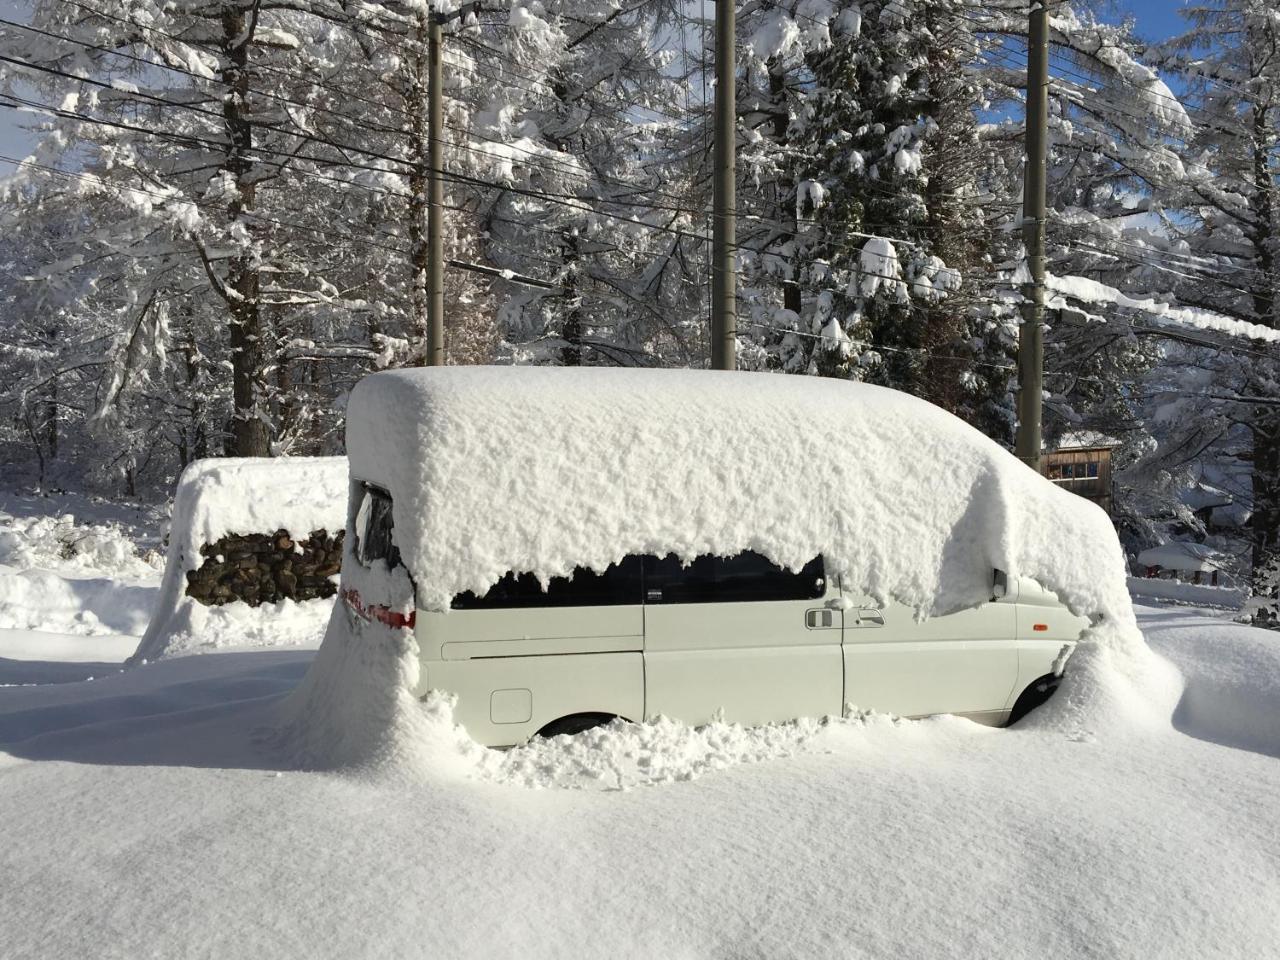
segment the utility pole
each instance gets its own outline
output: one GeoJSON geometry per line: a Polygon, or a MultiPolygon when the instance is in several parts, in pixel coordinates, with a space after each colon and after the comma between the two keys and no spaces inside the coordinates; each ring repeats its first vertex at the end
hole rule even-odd
{"type": "Polygon", "coordinates": [[[1027,66],[1027,92],[1026,101],[1023,233],[1030,279],[1024,287],[1023,321],[1019,330],[1018,367],[1019,384],[1018,419],[1015,447],[1017,456],[1035,471],[1040,472],[1043,398],[1043,338],[1045,307],[1045,242],[1048,85],[1048,24],[1046,0],[1034,0],[1030,15],[1027,66]]]}
{"type": "Polygon", "coordinates": [[[443,17],[433,6],[428,15],[428,208],[427,241],[428,252],[427,297],[428,336],[425,361],[428,366],[445,365],[443,272],[444,264],[442,222],[443,216],[443,124],[442,49],[443,17]]]}
{"type": "Polygon", "coordinates": [[[736,270],[734,256],[736,241],[735,193],[736,115],[735,64],[735,0],[715,0],[715,92],[714,105],[712,311],[712,369],[732,370],[736,368],[736,270]]]}

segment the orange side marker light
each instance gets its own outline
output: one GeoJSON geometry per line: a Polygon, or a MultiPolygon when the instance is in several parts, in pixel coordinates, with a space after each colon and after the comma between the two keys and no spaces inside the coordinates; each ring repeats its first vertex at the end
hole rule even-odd
{"type": "Polygon", "coordinates": [[[1048,631],[1048,625],[1043,623],[1037,623],[1033,625],[1033,630],[1039,632],[1048,631]]]}

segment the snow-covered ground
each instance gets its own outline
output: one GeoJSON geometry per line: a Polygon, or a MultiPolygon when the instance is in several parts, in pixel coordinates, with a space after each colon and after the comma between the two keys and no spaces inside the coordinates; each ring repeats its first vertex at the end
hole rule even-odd
{"type": "Polygon", "coordinates": [[[72,494],[40,496],[0,493],[0,685],[83,678],[106,670],[119,671],[121,661],[133,653],[158,598],[164,559],[159,549],[164,521],[160,510],[125,506],[72,494]]]}
{"type": "MultiPolygon", "coordinates": [[[[1280,938],[1280,840],[1274,822],[1280,788],[1280,635],[1233,624],[1226,614],[1182,606],[1138,609],[1148,642],[1182,671],[1187,688],[1167,723],[1153,730],[1072,727],[1030,719],[1021,729],[993,730],[949,717],[909,723],[876,716],[748,730],[716,725],[692,731],[673,722],[617,727],[501,753],[442,742],[439,767],[389,764],[362,774],[305,772],[265,734],[314,655],[310,650],[236,650],[170,659],[120,672],[140,628],[123,614],[146,606],[130,589],[155,589],[159,573],[141,578],[128,557],[75,569],[44,558],[57,580],[108,580],[117,588],[48,587],[49,633],[36,621],[0,631],[0,684],[0,709],[0,957],[504,957],[580,956],[691,957],[1257,957],[1274,955],[1280,938]],[[79,600],[95,620],[80,628],[62,606],[79,600]]],[[[12,564],[0,577],[11,607],[23,570],[12,564]]]]}

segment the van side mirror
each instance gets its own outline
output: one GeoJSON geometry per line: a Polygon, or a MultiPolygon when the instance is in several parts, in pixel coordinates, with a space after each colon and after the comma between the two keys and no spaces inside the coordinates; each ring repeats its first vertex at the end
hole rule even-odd
{"type": "Polygon", "coordinates": [[[1008,577],[1006,573],[999,569],[993,569],[992,601],[1002,599],[1008,595],[1008,577]]]}

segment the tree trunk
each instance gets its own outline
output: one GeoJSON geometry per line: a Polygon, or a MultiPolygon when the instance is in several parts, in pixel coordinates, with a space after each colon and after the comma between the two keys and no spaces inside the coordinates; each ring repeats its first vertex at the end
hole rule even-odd
{"type": "Polygon", "coordinates": [[[577,273],[579,257],[577,232],[566,232],[562,238],[562,257],[566,268],[562,285],[566,302],[566,312],[563,326],[562,335],[567,344],[561,349],[561,363],[566,366],[580,366],[582,362],[582,345],[583,323],[580,297],[577,284],[577,273]]]}
{"type": "MultiPolygon", "coordinates": [[[[1276,596],[1275,568],[1280,562],[1280,461],[1280,416],[1272,406],[1255,408],[1251,428],[1253,443],[1252,487],[1253,511],[1251,518],[1252,581],[1256,593],[1276,596]]],[[[1252,199],[1253,227],[1250,238],[1255,250],[1257,275],[1251,286],[1253,307],[1257,323],[1275,328],[1280,326],[1275,303],[1278,280],[1274,245],[1277,241],[1274,202],[1275,181],[1270,165],[1269,104],[1255,103],[1252,107],[1252,161],[1255,192],[1252,199]]],[[[1252,390],[1264,395],[1274,392],[1276,361],[1260,361],[1264,368],[1254,377],[1255,385],[1252,390]]]]}
{"type": "MultiPolygon", "coordinates": [[[[778,58],[771,58],[767,65],[771,98],[770,106],[775,112],[771,123],[773,139],[778,146],[785,146],[788,138],[789,118],[786,99],[786,68],[778,58]]],[[[783,216],[791,225],[793,238],[798,248],[799,227],[795,176],[792,171],[778,176],[778,188],[783,200],[789,202],[789,210],[783,216]]],[[[802,290],[799,280],[800,264],[794,256],[790,261],[791,277],[783,280],[781,286],[783,307],[799,316],[803,306],[802,290]]]]}
{"type": "Polygon", "coordinates": [[[186,391],[190,399],[188,428],[184,432],[184,436],[190,440],[189,444],[184,441],[182,452],[184,468],[189,460],[203,459],[208,456],[208,435],[204,421],[206,408],[201,383],[203,363],[195,336],[195,323],[193,313],[189,309],[186,313],[184,326],[185,338],[181,350],[186,381],[186,391]]]}
{"type": "Polygon", "coordinates": [[[1255,104],[1252,109],[1253,173],[1255,194],[1252,206],[1255,219],[1251,239],[1255,249],[1259,276],[1252,288],[1253,307],[1259,324],[1274,327],[1280,326],[1280,317],[1276,316],[1275,301],[1278,283],[1275,244],[1280,241],[1275,221],[1274,194],[1276,190],[1275,175],[1270,168],[1271,157],[1268,106],[1264,104],[1255,104]]]}
{"type": "MultiPolygon", "coordinates": [[[[260,268],[252,250],[243,250],[231,259],[225,286],[229,295],[233,406],[230,453],[239,456],[269,456],[271,435],[262,404],[265,392],[263,377],[264,350],[260,303],[260,268]]],[[[253,127],[250,119],[248,53],[255,23],[249,24],[243,11],[228,11],[222,14],[223,43],[228,62],[222,73],[229,90],[223,99],[223,115],[229,143],[224,167],[236,182],[236,192],[228,208],[229,220],[234,223],[255,207],[255,187],[250,175],[253,169],[253,127]]],[[[253,225],[245,223],[251,234],[253,225]]]]}
{"type": "Polygon", "coordinates": [[[409,85],[405,106],[408,113],[411,165],[408,204],[411,280],[409,329],[410,333],[409,363],[421,366],[426,359],[429,321],[428,275],[430,263],[430,249],[428,241],[428,136],[428,108],[427,15],[419,15],[416,20],[414,31],[415,43],[408,64],[409,85]]]}
{"type": "Polygon", "coordinates": [[[296,444],[298,423],[298,406],[292,365],[288,356],[288,344],[291,338],[287,322],[277,309],[275,328],[275,371],[277,437],[282,438],[291,438],[296,444]]]}
{"type": "Polygon", "coordinates": [[[1266,596],[1274,596],[1276,591],[1274,567],[1280,562],[1280,544],[1276,543],[1280,535],[1280,417],[1272,408],[1258,410],[1251,426],[1253,453],[1252,478],[1253,510],[1250,521],[1252,548],[1252,580],[1255,593],[1266,596]]]}
{"type": "Polygon", "coordinates": [[[59,439],[58,426],[58,377],[54,376],[50,382],[50,398],[47,404],[47,417],[46,428],[50,459],[56,461],[58,454],[59,439]]]}

